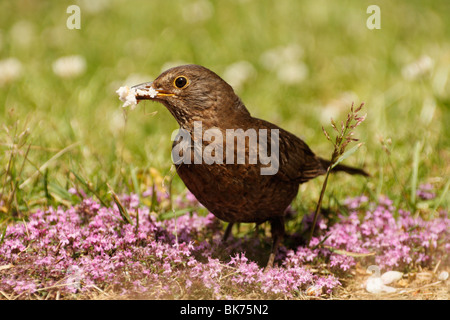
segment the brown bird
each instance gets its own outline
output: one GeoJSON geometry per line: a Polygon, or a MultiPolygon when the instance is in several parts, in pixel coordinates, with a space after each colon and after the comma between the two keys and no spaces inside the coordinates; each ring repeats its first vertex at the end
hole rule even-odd
{"type": "MultiPolygon", "coordinates": [[[[300,184],[325,173],[329,162],[316,156],[304,141],[287,131],[269,122],[253,117],[230,85],[212,71],[202,66],[194,65],[186,65],[168,69],[153,81],[132,87],[136,92],[136,100],[152,100],[162,103],[171,113],[178,123],[182,134],[174,141],[172,153],[178,174],[188,188],[203,205],[219,219],[229,222],[223,238],[225,242],[230,233],[233,223],[240,222],[255,223],[270,222],[273,243],[267,266],[271,267],[284,232],[284,220],[285,210],[296,196],[300,184]]],[[[363,170],[338,164],[333,170],[357,174],[368,175],[363,170]]]]}

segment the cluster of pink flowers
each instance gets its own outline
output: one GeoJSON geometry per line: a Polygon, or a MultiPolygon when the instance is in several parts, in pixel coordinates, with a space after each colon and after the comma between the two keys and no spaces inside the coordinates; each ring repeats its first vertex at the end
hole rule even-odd
{"type": "Polygon", "coordinates": [[[334,271],[347,271],[355,265],[357,260],[366,262],[367,265],[375,264],[385,271],[392,270],[408,271],[418,266],[425,267],[431,267],[432,263],[440,260],[445,261],[450,258],[450,220],[447,212],[441,210],[439,217],[429,220],[425,220],[419,216],[414,216],[408,211],[395,209],[391,200],[382,196],[377,203],[369,203],[367,196],[362,196],[356,198],[348,199],[345,203],[349,211],[347,215],[339,215],[339,222],[329,227],[320,236],[313,238],[310,244],[310,248],[298,248],[296,252],[291,252],[287,259],[295,259],[295,263],[311,262],[313,263],[326,257],[329,265],[334,271]],[[316,249],[309,249],[315,245],[316,249]]]}
{"type": "MultiPolygon", "coordinates": [[[[309,247],[300,246],[294,250],[283,247],[277,259],[279,266],[266,270],[249,257],[250,249],[265,250],[259,243],[270,243],[270,239],[249,237],[230,239],[226,246],[221,243],[223,228],[222,223],[211,214],[202,216],[194,212],[175,218],[162,220],[139,202],[139,196],[132,195],[122,197],[122,202],[127,208],[134,224],[125,223],[115,205],[110,208],[104,207],[90,198],[85,198],[76,206],[66,209],[39,210],[29,216],[29,221],[8,226],[6,233],[0,244],[0,291],[26,298],[56,289],[63,298],[76,298],[75,294],[109,288],[119,293],[144,295],[151,298],[180,298],[184,296],[195,298],[224,298],[262,296],[269,298],[283,297],[294,298],[303,295],[329,295],[340,285],[339,278],[352,268],[360,257],[355,257],[355,253],[376,253],[363,259],[371,259],[382,268],[406,269],[417,265],[428,266],[436,259],[447,259],[450,248],[448,242],[450,221],[445,212],[439,217],[429,221],[413,216],[408,212],[394,209],[389,199],[382,199],[376,204],[369,203],[365,196],[347,201],[349,215],[340,217],[339,223],[327,227],[323,219],[320,223],[320,235],[314,237],[309,247]]],[[[186,201],[190,205],[200,206],[192,196],[188,194],[186,201]]],[[[177,204],[183,205],[182,199],[176,199],[177,204]]],[[[151,196],[151,192],[147,192],[144,196],[151,196]]]]}
{"type": "Polygon", "coordinates": [[[428,184],[423,184],[419,185],[418,189],[417,189],[416,193],[419,198],[423,200],[431,200],[435,198],[437,193],[433,192],[433,188],[434,189],[432,184],[426,183],[428,184]]]}

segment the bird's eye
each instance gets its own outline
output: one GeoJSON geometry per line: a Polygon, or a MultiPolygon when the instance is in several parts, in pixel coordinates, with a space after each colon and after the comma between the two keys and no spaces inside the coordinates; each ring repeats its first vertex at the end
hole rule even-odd
{"type": "Polygon", "coordinates": [[[187,78],[183,76],[180,76],[175,79],[174,83],[176,87],[181,89],[182,88],[186,86],[188,82],[187,78]]]}

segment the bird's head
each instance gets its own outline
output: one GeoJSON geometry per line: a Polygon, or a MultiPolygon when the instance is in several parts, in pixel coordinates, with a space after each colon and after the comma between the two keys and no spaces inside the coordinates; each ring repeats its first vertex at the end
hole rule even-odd
{"type": "MultiPolygon", "coordinates": [[[[153,100],[161,103],[165,105],[175,118],[181,127],[186,127],[191,125],[195,121],[211,122],[217,122],[229,117],[250,115],[247,110],[239,98],[234,92],[233,88],[215,73],[205,67],[196,65],[184,65],[169,69],[157,77],[153,82],[149,82],[134,86],[138,93],[135,98],[138,100],[153,100]],[[149,91],[156,92],[156,96],[153,94],[144,94],[149,91]]],[[[217,124],[211,123],[212,126],[217,124]]]]}

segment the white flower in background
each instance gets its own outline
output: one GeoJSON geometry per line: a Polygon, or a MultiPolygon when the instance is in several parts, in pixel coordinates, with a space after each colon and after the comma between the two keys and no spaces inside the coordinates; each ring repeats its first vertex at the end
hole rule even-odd
{"type": "Polygon", "coordinates": [[[422,56],[418,60],[403,67],[402,72],[402,76],[407,80],[413,80],[430,72],[431,72],[434,66],[434,62],[433,59],[426,55],[422,56]]]}
{"type": "Polygon", "coordinates": [[[119,109],[117,109],[113,111],[108,113],[107,116],[109,120],[109,128],[111,133],[115,136],[117,136],[125,126],[126,124],[126,117],[124,117],[123,111],[119,109]]]}
{"type": "Polygon", "coordinates": [[[432,82],[433,91],[435,92],[437,96],[442,96],[446,95],[447,90],[446,89],[446,85],[447,85],[450,73],[450,64],[446,64],[448,65],[441,65],[435,69],[432,82]]]}
{"type": "Polygon", "coordinates": [[[223,74],[224,79],[231,85],[234,89],[239,90],[245,82],[256,74],[256,70],[250,62],[246,61],[240,61],[232,64],[228,66],[225,70],[223,74]]]}
{"type": "Polygon", "coordinates": [[[277,76],[280,81],[286,84],[296,84],[301,82],[308,77],[308,67],[302,62],[295,62],[293,63],[287,63],[280,66],[277,70],[277,76]]]}
{"type": "Polygon", "coordinates": [[[338,118],[341,113],[347,112],[352,103],[359,100],[358,96],[355,92],[351,91],[344,92],[338,97],[329,101],[322,109],[321,107],[320,118],[321,122],[328,123],[332,117],[334,119],[338,118]]]}
{"type": "Polygon", "coordinates": [[[261,63],[266,69],[271,70],[275,70],[282,66],[286,64],[294,63],[299,61],[303,54],[303,48],[297,44],[289,44],[291,45],[277,47],[269,50],[263,53],[260,58],[261,63]]]}
{"type": "Polygon", "coordinates": [[[434,116],[437,105],[436,100],[431,96],[427,96],[429,97],[425,97],[423,102],[422,109],[420,115],[420,120],[426,125],[428,125],[432,120],[434,116]]]}
{"type": "Polygon", "coordinates": [[[200,22],[207,20],[212,17],[214,10],[213,5],[207,0],[199,0],[194,2],[189,3],[185,3],[182,7],[182,15],[184,20],[191,23],[200,22]]]}
{"type": "Polygon", "coordinates": [[[0,60],[0,85],[3,85],[11,82],[17,79],[21,76],[22,70],[22,65],[20,61],[18,59],[14,58],[6,58],[8,59],[0,60]]]}
{"type": "Polygon", "coordinates": [[[79,0],[80,2],[81,10],[93,14],[101,12],[109,6],[111,2],[108,0],[79,0]]]}
{"type": "Polygon", "coordinates": [[[309,72],[306,64],[301,61],[303,51],[302,47],[297,44],[289,44],[291,45],[276,47],[265,52],[261,55],[260,62],[268,70],[276,72],[278,79],[285,84],[293,85],[301,82],[307,78],[309,72]]]}
{"type": "Polygon", "coordinates": [[[86,62],[83,56],[77,55],[69,56],[62,57],[53,62],[52,67],[54,73],[58,76],[62,78],[74,78],[84,73],[86,69],[86,62]]]}
{"type": "Polygon", "coordinates": [[[30,22],[26,20],[23,20],[16,22],[12,27],[10,31],[11,40],[15,43],[24,48],[29,47],[35,38],[36,37],[35,32],[34,25],[30,22]]]}

